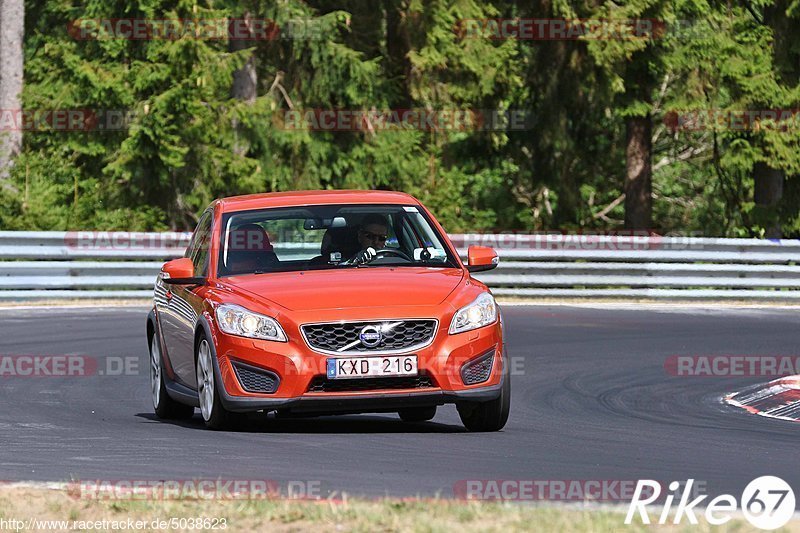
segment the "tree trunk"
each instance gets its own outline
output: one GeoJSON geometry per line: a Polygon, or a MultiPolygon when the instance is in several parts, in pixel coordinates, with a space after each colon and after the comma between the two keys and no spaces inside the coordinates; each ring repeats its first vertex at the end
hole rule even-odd
{"type": "MultiPolygon", "coordinates": [[[[254,55],[250,55],[246,63],[240,68],[234,71],[230,94],[232,98],[244,101],[251,104],[255,102],[257,95],[257,75],[254,55]]],[[[234,129],[235,137],[233,152],[240,156],[244,156],[249,149],[249,144],[246,140],[241,138],[236,130],[238,129],[238,120],[234,119],[232,125],[234,129]]],[[[253,41],[241,39],[229,39],[229,50],[232,52],[243,50],[253,45],[253,41]]],[[[243,18],[252,35],[254,31],[251,14],[246,12],[243,18]]]]}
{"type": "Polygon", "coordinates": [[[257,94],[257,75],[255,67],[255,61],[252,55],[242,68],[236,70],[233,75],[233,80],[231,92],[231,97],[251,103],[255,102],[257,94]]]}
{"type": "MultiPolygon", "coordinates": [[[[15,115],[21,110],[21,104],[20,100],[23,84],[23,45],[24,23],[24,5],[23,0],[0,0],[0,113],[11,113],[15,115]]],[[[8,179],[15,157],[19,153],[22,143],[22,129],[13,127],[9,130],[0,131],[0,182],[8,179]]],[[[15,121],[18,126],[20,121],[15,121]]]]}
{"type": "Polygon", "coordinates": [[[409,84],[412,74],[412,67],[408,55],[410,51],[410,44],[404,11],[405,3],[394,0],[384,0],[386,24],[387,71],[390,79],[397,80],[400,86],[400,93],[392,105],[402,108],[410,107],[412,101],[409,84]]]}
{"type": "MultiPolygon", "coordinates": [[[[764,23],[771,28],[774,38],[772,45],[773,51],[774,70],[787,86],[796,85],[800,79],[800,69],[798,63],[800,57],[795,46],[796,40],[793,34],[793,20],[785,15],[790,3],[786,0],[777,0],[764,6],[763,13],[764,23]]],[[[754,182],[754,198],[760,223],[764,224],[766,238],[782,238],[780,203],[783,197],[786,175],[784,170],[772,168],[765,162],[754,163],[752,174],[754,182]]],[[[770,105],[760,102],[753,106],[756,109],[770,109],[770,105]]],[[[766,152],[763,138],[759,138],[757,142],[762,152],[766,152]]]]}
{"type": "MultiPolygon", "coordinates": [[[[257,94],[257,75],[255,65],[255,58],[251,55],[243,66],[235,71],[233,75],[233,81],[231,89],[231,97],[251,103],[255,101],[257,94]]],[[[236,52],[247,48],[253,46],[254,41],[250,40],[245,40],[231,39],[229,42],[229,51],[236,52]]],[[[243,18],[251,30],[251,34],[254,34],[252,20],[252,16],[247,12],[243,18]]]]}
{"type": "Polygon", "coordinates": [[[650,230],[652,226],[652,153],[651,116],[632,116],[626,119],[626,172],[624,184],[625,202],[625,228],[629,230],[650,230]]]}
{"type": "Polygon", "coordinates": [[[764,162],[755,163],[753,168],[754,190],[754,199],[756,206],[763,209],[766,230],[765,238],[782,238],[782,232],[779,214],[777,208],[779,203],[783,196],[783,191],[785,176],[784,171],[770,167],[764,162]]]}

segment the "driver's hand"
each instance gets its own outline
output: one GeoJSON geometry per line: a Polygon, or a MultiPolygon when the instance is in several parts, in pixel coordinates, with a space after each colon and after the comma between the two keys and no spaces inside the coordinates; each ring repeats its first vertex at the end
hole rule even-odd
{"type": "Polygon", "coordinates": [[[363,250],[356,255],[355,260],[355,264],[363,264],[368,263],[374,259],[377,254],[375,249],[371,247],[366,248],[368,249],[363,250]]]}

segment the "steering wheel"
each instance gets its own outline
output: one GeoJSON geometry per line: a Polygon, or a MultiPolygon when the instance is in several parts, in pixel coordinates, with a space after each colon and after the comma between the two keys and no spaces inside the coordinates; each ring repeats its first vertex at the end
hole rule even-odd
{"type": "Polygon", "coordinates": [[[398,249],[392,248],[382,248],[376,251],[376,258],[382,256],[389,255],[393,255],[401,258],[407,260],[405,261],[414,262],[407,254],[402,251],[398,249]]]}

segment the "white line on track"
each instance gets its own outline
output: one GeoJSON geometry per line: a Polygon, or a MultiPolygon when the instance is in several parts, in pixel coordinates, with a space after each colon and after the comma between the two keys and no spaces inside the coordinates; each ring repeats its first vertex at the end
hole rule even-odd
{"type": "Polygon", "coordinates": [[[117,304],[70,304],[60,305],[56,304],[40,305],[26,305],[6,306],[0,305],[0,312],[6,311],[31,310],[44,310],[48,311],[69,310],[132,310],[136,311],[147,310],[151,307],[142,303],[130,304],[117,304]]]}

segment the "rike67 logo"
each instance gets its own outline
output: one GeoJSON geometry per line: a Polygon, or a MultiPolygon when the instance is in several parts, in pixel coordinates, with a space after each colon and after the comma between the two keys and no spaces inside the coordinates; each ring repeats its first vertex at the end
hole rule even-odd
{"type": "MultiPolygon", "coordinates": [[[[793,490],[783,479],[773,476],[762,476],[750,482],[743,491],[739,501],[731,494],[722,494],[705,503],[704,514],[705,520],[711,525],[722,525],[731,520],[739,508],[749,523],[757,528],[765,530],[774,530],[786,525],[795,512],[795,496],[793,490]]],[[[679,493],[682,484],[677,481],[671,482],[657,521],[658,524],[666,524],[672,514],[672,524],[680,524],[684,517],[692,524],[699,524],[695,512],[700,513],[700,507],[708,496],[703,494],[690,501],[694,479],[688,479],[683,490],[679,493]],[[678,504],[673,511],[673,503],[677,498],[678,504]]],[[[643,524],[651,524],[647,507],[661,497],[661,485],[655,480],[639,480],[625,519],[625,524],[631,524],[635,515],[638,514],[643,524]]]]}

